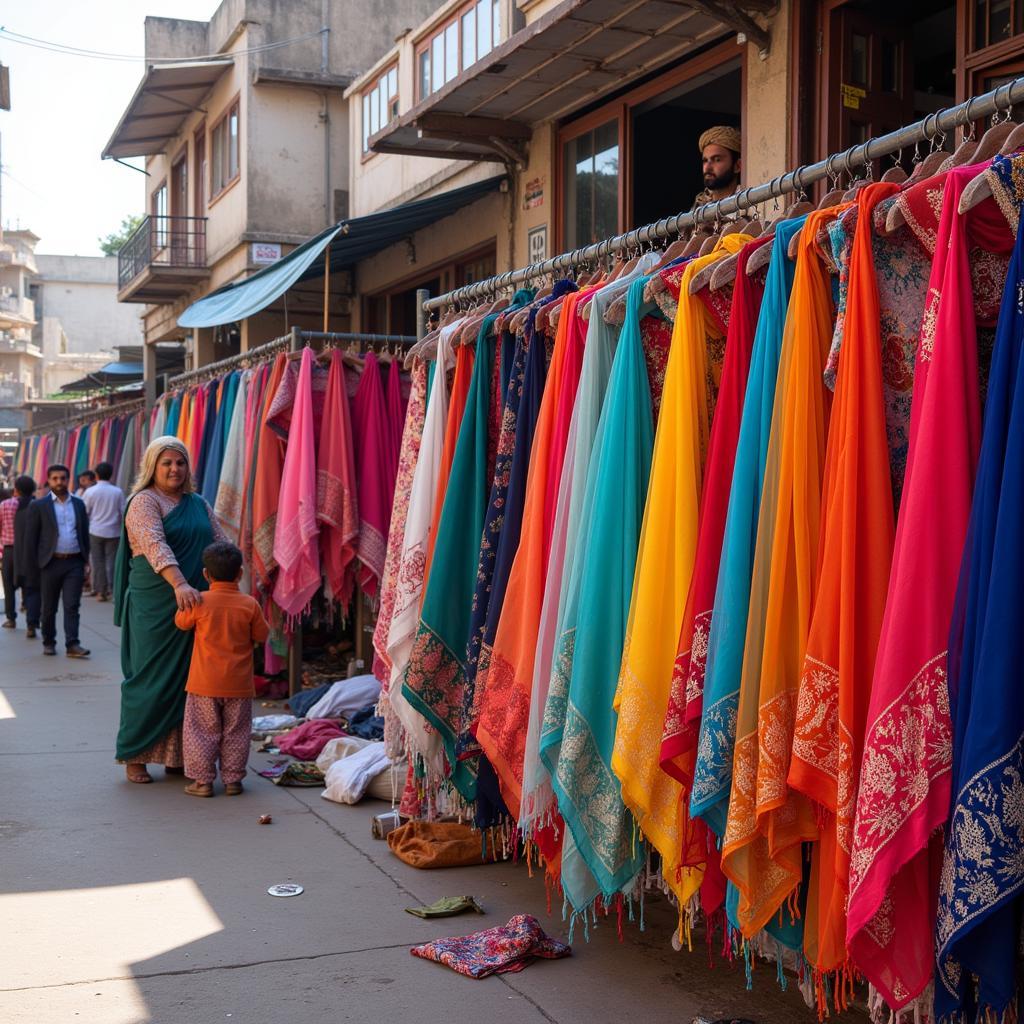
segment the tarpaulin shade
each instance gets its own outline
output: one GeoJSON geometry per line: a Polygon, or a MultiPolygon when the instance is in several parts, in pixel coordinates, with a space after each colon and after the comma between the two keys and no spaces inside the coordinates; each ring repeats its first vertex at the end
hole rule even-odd
{"type": "Polygon", "coordinates": [[[210,327],[238,321],[261,311],[299,281],[322,278],[324,274],[323,262],[316,259],[330,243],[330,272],[343,270],[498,189],[505,180],[504,174],[385,211],[343,221],[309,240],[274,264],[245,279],[225,286],[192,304],[178,319],[179,326],[189,328],[210,327]]]}

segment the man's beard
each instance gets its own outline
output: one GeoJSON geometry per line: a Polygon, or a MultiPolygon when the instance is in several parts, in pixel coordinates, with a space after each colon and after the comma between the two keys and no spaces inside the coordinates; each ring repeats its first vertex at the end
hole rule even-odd
{"type": "Polygon", "coordinates": [[[704,181],[706,189],[713,192],[724,190],[735,184],[738,176],[734,170],[731,169],[718,176],[705,176],[704,181]]]}

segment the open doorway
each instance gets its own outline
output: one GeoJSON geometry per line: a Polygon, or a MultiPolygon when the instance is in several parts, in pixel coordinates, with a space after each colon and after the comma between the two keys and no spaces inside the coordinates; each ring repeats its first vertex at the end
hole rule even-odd
{"type": "Polygon", "coordinates": [[[740,61],[736,60],[722,69],[684,83],[633,108],[631,138],[631,228],[649,223],[667,215],[690,208],[696,195],[703,190],[702,167],[697,147],[701,133],[714,125],[740,126],[742,83],[740,61]]]}

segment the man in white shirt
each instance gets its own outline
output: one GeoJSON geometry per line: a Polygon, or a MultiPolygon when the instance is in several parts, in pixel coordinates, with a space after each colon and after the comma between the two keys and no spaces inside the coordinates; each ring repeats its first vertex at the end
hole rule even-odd
{"type": "Polygon", "coordinates": [[[82,498],[89,516],[89,526],[93,592],[101,602],[110,601],[112,590],[115,561],[121,533],[126,501],[123,491],[111,482],[113,467],[110,463],[102,462],[95,467],[97,482],[86,490],[82,498]]]}
{"type": "Polygon", "coordinates": [[[70,494],[68,489],[70,473],[64,465],[51,465],[46,472],[49,492],[45,497],[33,501],[29,508],[26,543],[28,551],[35,556],[25,568],[30,582],[40,590],[42,602],[41,621],[43,640],[43,654],[56,655],[56,615],[58,604],[63,604],[66,653],[69,658],[87,658],[90,652],[79,644],[79,609],[89,548],[88,516],[82,500],[70,494]]]}

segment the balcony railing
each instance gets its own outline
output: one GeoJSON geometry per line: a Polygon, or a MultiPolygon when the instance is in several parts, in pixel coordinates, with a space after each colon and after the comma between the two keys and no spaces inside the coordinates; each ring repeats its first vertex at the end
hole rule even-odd
{"type": "Polygon", "coordinates": [[[206,218],[159,215],[148,215],[118,252],[118,281],[119,291],[124,289],[144,271],[156,268],[205,268],[206,260],[205,240],[206,234],[206,218]]]}
{"type": "Polygon", "coordinates": [[[31,299],[12,296],[0,296],[0,314],[11,314],[29,322],[35,322],[35,303],[31,299]]]}

